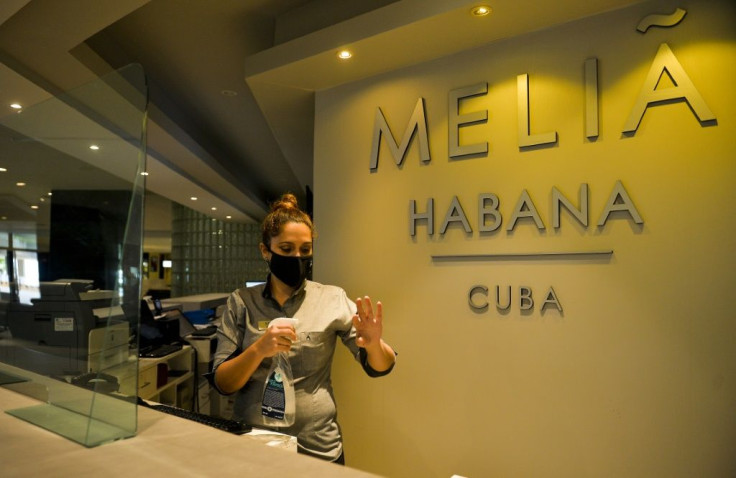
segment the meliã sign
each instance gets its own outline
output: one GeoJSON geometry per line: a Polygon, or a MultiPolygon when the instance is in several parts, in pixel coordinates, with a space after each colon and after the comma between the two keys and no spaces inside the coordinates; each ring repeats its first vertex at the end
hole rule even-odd
{"type": "MultiPolygon", "coordinates": [[[[661,44],[638,96],[622,130],[623,135],[634,135],[644,114],[649,107],[665,107],[674,101],[686,101],[701,124],[715,124],[716,118],[667,44],[661,44]],[[665,73],[672,79],[674,87],[657,89],[658,82],[665,73]]],[[[401,166],[412,138],[417,135],[420,159],[424,163],[429,163],[431,158],[424,104],[424,99],[419,97],[400,144],[396,142],[380,107],[376,108],[369,170],[376,172],[378,167],[381,138],[385,138],[388,147],[397,166],[401,166]]],[[[487,94],[488,90],[487,82],[450,91],[448,116],[449,130],[448,153],[450,159],[473,155],[480,156],[488,153],[488,142],[460,145],[459,140],[461,128],[487,121],[488,111],[482,110],[459,115],[459,103],[462,99],[487,94]]],[[[530,103],[528,89],[529,77],[527,73],[517,76],[518,146],[523,151],[528,147],[557,143],[559,134],[555,131],[531,134],[530,122],[530,103]]],[[[585,135],[589,138],[597,138],[599,129],[598,108],[599,97],[597,75],[597,58],[585,60],[585,114],[586,122],[585,135]]]]}
{"type": "MultiPolygon", "coordinates": [[[[686,102],[696,119],[704,126],[717,124],[715,116],[668,45],[663,42],[658,50],[627,119],[622,118],[624,136],[634,136],[648,108],[665,108],[673,102],[686,102]],[[668,75],[674,86],[666,88],[657,88],[663,75],[668,75]]],[[[493,193],[485,192],[478,194],[474,215],[468,216],[456,195],[449,202],[437,232],[442,237],[451,225],[459,226],[467,233],[485,233],[498,230],[504,225],[507,232],[512,232],[520,220],[531,222],[541,231],[547,227],[526,189],[522,189],[512,213],[505,220],[499,210],[499,198],[493,193]]],[[[374,173],[378,170],[381,139],[384,139],[397,167],[402,165],[412,139],[416,137],[421,162],[427,164],[431,162],[424,98],[419,97],[400,143],[397,142],[380,107],[376,108],[369,170],[374,173]]],[[[479,83],[450,91],[448,109],[448,159],[464,158],[480,158],[488,155],[488,142],[460,144],[460,129],[487,122],[488,110],[482,110],[459,114],[460,100],[488,94],[488,83],[479,83]]],[[[517,75],[517,142],[521,152],[540,146],[558,143],[558,133],[554,131],[532,133],[530,121],[529,74],[517,75]]],[[[596,139],[599,133],[598,59],[590,58],[584,61],[585,121],[585,138],[596,139]]],[[[551,187],[551,226],[559,229],[562,210],[566,211],[583,227],[589,226],[589,184],[580,184],[576,206],[555,187],[551,187]]],[[[613,213],[624,214],[637,225],[642,226],[644,221],[631,196],[621,181],[617,180],[611,188],[607,202],[600,207],[596,222],[597,227],[604,227],[613,213]]],[[[495,286],[495,300],[487,300],[490,291],[487,286],[473,285],[468,292],[468,302],[471,309],[477,312],[487,310],[491,301],[499,311],[507,311],[513,302],[510,285],[504,296],[499,286],[495,286]]],[[[408,218],[410,236],[415,236],[419,227],[423,227],[429,237],[435,234],[435,199],[430,197],[419,207],[416,200],[410,200],[408,218]]],[[[518,289],[518,308],[523,311],[534,307],[531,288],[525,286],[518,289]]],[[[552,306],[562,314],[562,305],[553,288],[549,287],[539,310],[552,306]]],[[[433,260],[463,260],[468,257],[480,258],[493,256],[474,255],[470,256],[433,256],[433,260]]],[[[567,257],[580,253],[563,252],[555,255],[567,257]]],[[[599,251],[592,254],[609,254],[613,251],[599,251]]]]}

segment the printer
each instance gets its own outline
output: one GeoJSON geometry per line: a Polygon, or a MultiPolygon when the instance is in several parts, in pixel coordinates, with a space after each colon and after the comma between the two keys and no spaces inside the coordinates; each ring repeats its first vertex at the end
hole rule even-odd
{"type": "MultiPolygon", "coordinates": [[[[90,346],[96,349],[108,347],[112,344],[102,344],[101,341],[113,341],[117,347],[127,346],[129,339],[129,323],[120,306],[112,306],[113,291],[93,290],[93,280],[61,279],[54,281],[40,283],[40,297],[32,299],[30,305],[17,302],[8,304],[7,321],[15,345],[44,355],[48,358],[63,357],[70,359],[62,368],[69,370],[82,370],[89,369],[90,354],[101,350],[90,350],[90,346]],[[113,332],[112,336],[104,333],[107,328],[113,332]]],[[[38,371],[47,374],[50,370],[38,371]]]]}

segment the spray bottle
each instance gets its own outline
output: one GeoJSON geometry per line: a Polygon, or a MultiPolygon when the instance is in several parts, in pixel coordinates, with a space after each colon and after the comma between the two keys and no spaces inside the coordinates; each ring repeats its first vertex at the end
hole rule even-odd
{"type": "MultiPolygon", "coordinates": [[[[284,427],[293,425],[295,418],[295,396],[292,369],[286,352],[278,352],[272,359],[272,363],[264,386],[262,400],[262,413],[265,426],[284,427]]],[[[295,329],[298,319],[290,318],[277,318],[269,321],[269,327],[277,325],[292,325],[295,329]]]]}

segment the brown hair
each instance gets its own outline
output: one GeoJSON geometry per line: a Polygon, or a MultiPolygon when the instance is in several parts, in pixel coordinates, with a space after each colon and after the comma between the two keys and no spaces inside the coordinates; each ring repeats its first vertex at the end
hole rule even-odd
{"type": "Polygon", "coordinates": [[[284,224],[291,222],[302,223],[308,226],[313,237],[316,235],[314,226],[309,215],[299,208],[296,197],[290,193],[285,193],[280,198],[271,204],[269,213],[264,219],[261,226],[262,236],[262,242],[266,247],[270,247],[270,239],[280,234],[284,224]]]}

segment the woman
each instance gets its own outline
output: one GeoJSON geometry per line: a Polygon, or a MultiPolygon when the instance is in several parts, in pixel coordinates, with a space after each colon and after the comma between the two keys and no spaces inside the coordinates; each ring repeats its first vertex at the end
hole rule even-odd
{"type": "Polygon", "coordinates": [[[263,426],[261,406],[264,385],[273,357],[280,352],[287,352],[293,373],[296,398],[296,417],[294,425],[277,430],[297,437],[299,452],[343,464],[342,439],[339,426],[336,421],[336,407],[330,378],[331,364],[337,337],[343,341],[370,376],[381,376],[389,373],[394,366],[396,353],[382,338],[382,305],[378,301],[374,309],[371,299],[367,296],[352,303],[341,288],[320,284],[306,279],[311,271],[314,230],[311,218],[298,207],[296,197],[286,194],[273,204],[262,225],[261,254],[269,266],[270,273],[265,284],[236,290],[229,298],[218,332],[218,347],[214,358],[215,384],[223,394],[237,393],[234,406],[234,417],[255,426],[263,426]],[[290,325],[268,326],[269,321],[280,317],[298,318],[296,328],[290,325]]]}

